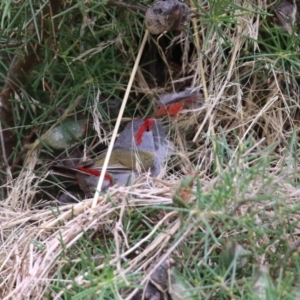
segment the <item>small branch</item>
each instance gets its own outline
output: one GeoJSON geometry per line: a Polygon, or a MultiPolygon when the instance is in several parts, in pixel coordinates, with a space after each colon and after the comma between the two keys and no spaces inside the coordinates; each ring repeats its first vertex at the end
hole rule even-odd
{"type": "Polygon", "coordinates": [[[121,121],[131,89],[139,64],[142,55],[147,39],[149,35],[149,31],[147,30],[146,30],[140,47],[139,51],[135,60],[135,62],[127,87],[122,103],[112,136],[107,152],[104,162],[102,170],[94,196],[92,206],[92,208],[95,208],[99,197],[104,178],[108,165],[109,161],[113,148],[114,144],[121,121]]]}

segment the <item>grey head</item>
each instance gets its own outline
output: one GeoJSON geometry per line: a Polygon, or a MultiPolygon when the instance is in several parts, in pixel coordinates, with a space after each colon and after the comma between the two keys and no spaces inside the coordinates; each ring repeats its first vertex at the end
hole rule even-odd
{"type": "Polygon", "coordinates": [[[126,126],[119,136],[115,143],[114,148],[124,148],[128,149],[144,151],[153,153],[155,152],[155,148],[153,136],[153,126],[155,123],[155,119],[137,119],[139,120],[134,120],[127,124],[126,126]]]}
{"type": "Polygon", "coordinates": [[[131,121],[124,129],[121,133],[119,137],[114,146],[114,148],[123,148],[154,153],[156,157],[154,161],[153,166],[151,173],[152,176],[156,176],[160,173],[161,167],[166,157],[168,147],[168,143],[167,136],[165,132],[164,128],[160,120],[149,118],[147,119],[140,119],[131,121]]]}

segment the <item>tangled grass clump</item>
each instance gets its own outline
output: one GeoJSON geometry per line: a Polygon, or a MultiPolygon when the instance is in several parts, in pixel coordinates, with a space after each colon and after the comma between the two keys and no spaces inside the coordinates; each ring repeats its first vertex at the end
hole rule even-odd
{"type": "MultiPolygon", "coordinates": [[[[111,299],[142,299],[143,295],[149,300],[156,292],[162,300],[164,295],[189,299],[255,299],[296,298],[299,293],[298,277],[299,217],[299,76],[300,72],[297,28],[277,25],[273,18],[275,6],[267,1],[232,1],[210,0],[204,3],[194,0],[185,1],[192,13],[191,23],[181,32],[165,33],[159,36],[148,35],[143,25],[143,7],[149,6],[151,1],[140,1],[121,9],[116,1],[65,3],[50,1],[44,5],[57,5],[58,9],[45,15],[38,1],[24,1],[7,7],[8,1],[1,3],[1,63],[2,102],[6,95],[13,114],[1,126],[8,126],[15,139],[14,147],[2,146],[4,162],[5,176],[1,189],[0,228],[2,244],[0,248],[0,299],[80,299],[84,298],[111,299]],[[67,157],[77,158],[102,150],[110,140],[118,112],[137,57],[142,54],[122,120],[155,115],[158,96],[191,88],[202,94],[197,107],[182,110],[176,117],[163,116],[163,121],[175,149],[159,178],[142,177],[132,186],[111,188],[96,201],[89,198],[74,204],[58,205],[57,198],[61,191],[73,191],[74,186],[51,173],[49,166],[52,161],[67,157]],[[83,120],[89,125],[84,137],[66,149],[60,151],[42,142],[49,129],[65,120],[83,120]],[[18,89],[9,84],[12,77],[16,80],[18,89]],[[13,67],[21,72],[10,76],[13,67]],[[163,276],[162,283],[154,279],[163,276]],[[5,168],[10,161],[11,169],[5,168]],[[146,37],[146,46],[141,46],[146,37]]],[[[1,130],[2,142],[8,129],[1,130]]]]}

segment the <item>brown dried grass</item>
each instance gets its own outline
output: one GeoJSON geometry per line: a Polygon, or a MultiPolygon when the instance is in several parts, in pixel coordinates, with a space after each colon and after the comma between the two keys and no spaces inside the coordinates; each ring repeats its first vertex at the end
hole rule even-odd
{"type": "MultiPolygon", "coordinates": [[[[60,257],[64,249],[71,249],[86,231],[90,235],[100,231],[105,235],[108,227],[113,234],[113,238],[117,251],[108,263],[114,268],[116,278],[120,277],[126,282],[126,275],[139,270],[146,270],[152,262],[157,260],[157,266],[194,230],[192,226],[186,228],[185,233],[171,248],[169,242],[173,235],[179,231],[180,223],[177,211],[162,212],[162,217],[148,234],[140,240],[139,244],[132,246],[123,228],[123,219],[124,211],[141,206],[148,207],[155,207],[159,204],[171,205],[174,188],[184,174],[188,174],[192,168],[198,170],[203,192],[208,193],[222,180],[218,175],[222,167],[226,168],[214,153],[218,146],[214,138],[224,135],[237,159],[242,152],[242,158],[264,151],[265,147],[272,146],[273,166],[268,169],[273,180],[273,184],[281,186],[281,196],[286,198],[286,204],[294,205],[299,203],[299,191],[295,186],[287,183],[281,175],[282,167],[286,165],[287,158],[283,153],[294,130],[298,133],[299,118],[297,112],[299,108],[298,98],[299,90],[298,84],[291,73],[285,73],[279,68],[274,68],[272,72],[266,72],[273,62],[264,61],[265,68],[258,72],[254,70],[260,65],[260,61],[248,60],[243,63],[239,61],[242,49],[252,48],[258,50],[260,45],[246,37],[258,38],[260,15],[256,12],[258,7],[262,10],[267,8],[267,2],[257,1],[256,6],[246,1],[233,1],[249,11],[233,12],[238,26],[230,28],[222,27],[223,33],[232,43],[224,60],[224,50],[220,45],[220,36],[209,22],[194,19],[189,32],[183,33],[172,42],[182,44],[184,58],[180,64],[181,71],[175,74],[164,51],[155,40],[153,47],[157,47],[166,64],[166,69],[169,76],[163,87],[154,88],[148,85],[143,73],[138,70],[132,91],[152,95],[160,94],[187,83],[194,87],[200,87],[204,96],[203,105],[200,109],[182,111],[178,118],[170,120],[170,138],[175,146],[175,154],[168,163],[170,170],[176,166],[176,171],[160,180],[149,188],[139,185],[132,187],[116,187],[110,190],[109,195],[100,196],[94,208],[92,199],[87,199],[77,204],[56,207],[48,203],[41,209],[37,209],[33,200],[41,182],[48,176],[36,178],[34,170],[39,156],[39,150],[34,150],[28,153],[23,170],[17,179],[10,183],[10,196],[0,203],[1,240],[0,253],[0,287],[2,299],[43,299],[49,292],[49,287],[57,272],[65,263],[60,257]],[[124,270],[121,266],[122,259],[126,258],[142,245],[146,241],[152,241],[129,262],[124,270]],[[188,55],[187,33],[195,49],[188,55]],[[251,136],[253,147],[245,149],[245,142],[251,136]],[[289,97],[285,84],[289,80],[289,97]],[[216,171],[213,176],[211,170],[213,165],[216,171]]],[[[262,191],[261,182],[251,181],[253,193],[248,195],[249,201],[262,191]]],[[[245,202],[233,207],[237,214],[247,214],[248,208],[254,204],[245,202]]],[[[82,275],[73,279],[79,285],[88,288],[91,283],[82,275]]],[[[222,214],[222,211],[203,211],[206,217],[222,214]]],[[[140,283],[145,283],[151,275],[151,271],[140,283]]],[[[101,270],[107,265],[100,263],[96,269],[101,270]]],[[[257,204],[257,209],[263,209],[267,206],[257,204]]],[[[266,243],[269,237],[265,238],[257,243],[266,243]]],[[[72,282],[66,279],[66,289],[72,282]]],[[[287,238],[292,244],[293,236],[287,238]]],[[[58,299],[63,294],[58,294],[54,299],[58,299]]],[[[241,160],[245,167],[250,165],[241,160]]],[[[292,235],[298,235],[298,228],[292,235]]],[[[275,213],[269,210],[270,215],[275,213]]]]}

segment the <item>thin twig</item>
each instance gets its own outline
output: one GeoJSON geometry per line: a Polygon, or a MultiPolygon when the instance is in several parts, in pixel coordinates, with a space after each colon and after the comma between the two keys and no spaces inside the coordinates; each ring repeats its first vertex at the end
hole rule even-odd
{"type": "Polygon", "coordinates": [[[97,204],[98,198],[99,197],[104,178],[108,165],[113,148],[116,138],[120,125],[123,114],[125,110],[126,105],[129,95],[138,67],[144,48],[149,34],[149,30],[146,30],[144,36],[142,43],[137,56],[135,62],[127,87],[122,103],[116,123],[114,129],[112,136],[104,162],[101,174],[98,183],[95,194],[93,199],[92,208],[95,208],[97,204]]]}

